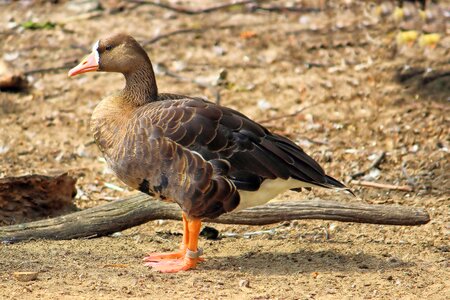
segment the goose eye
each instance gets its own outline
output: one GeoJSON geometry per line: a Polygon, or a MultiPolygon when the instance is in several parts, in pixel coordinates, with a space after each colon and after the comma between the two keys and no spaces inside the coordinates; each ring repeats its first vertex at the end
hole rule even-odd
{"type": "Polygon", "coordinates": [[[110,51],[113,47],[111,45],[107,45],[105,48],[105,50],[110,51]]]}

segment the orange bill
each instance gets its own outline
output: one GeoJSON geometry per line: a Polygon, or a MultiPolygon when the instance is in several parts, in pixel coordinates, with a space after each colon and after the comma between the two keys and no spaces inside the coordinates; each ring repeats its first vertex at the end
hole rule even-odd
{"type": "Polygon", "coordinates": [[[96,57],[96,53],[93,52],[90,54],[81,61],[77,66],[73,68],[68,72],[68,76],[71,77],[80,74],[88,72],[97,71],[99,66],[96,57]]]}

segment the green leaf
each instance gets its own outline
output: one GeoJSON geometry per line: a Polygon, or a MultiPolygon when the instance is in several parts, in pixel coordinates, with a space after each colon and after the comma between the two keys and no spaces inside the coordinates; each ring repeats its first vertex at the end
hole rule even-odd
{"type": "Polygon", "coordinates": [[[56,27],[56,23],[50,22],[51,21],[43,22],[39,22],[27,21],[23,23],[22,22],[21,26],[26,29],[34,30],[43,29],[52,29],[56,27]]]}

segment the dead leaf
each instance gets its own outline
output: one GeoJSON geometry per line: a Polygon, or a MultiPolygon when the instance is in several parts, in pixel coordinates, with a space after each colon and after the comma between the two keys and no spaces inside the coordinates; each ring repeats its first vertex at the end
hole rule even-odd
{"type": "Polygon", "coordinates": [[[244,31],[240,33],[240,38],[243,39],[249,39],[257,36],[257,33],[256,33],[252,31],[244,31]]]}

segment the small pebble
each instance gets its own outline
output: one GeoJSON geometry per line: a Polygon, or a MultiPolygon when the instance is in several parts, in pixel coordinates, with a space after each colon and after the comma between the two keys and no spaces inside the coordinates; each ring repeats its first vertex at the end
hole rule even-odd
{"type": "Polygon", "coordinates": [[[120,232],[114,232],[116,233],[112,233],[110,236],[110,237],[117,238],[122,236],[122,233],[120,232]]]}
{"type": "Polygon", "coordinates": [[[250,286],[249,281],[245,279],[243,279],[239,281],[239,286],[242,287],[249,288],[250,286]]]}

